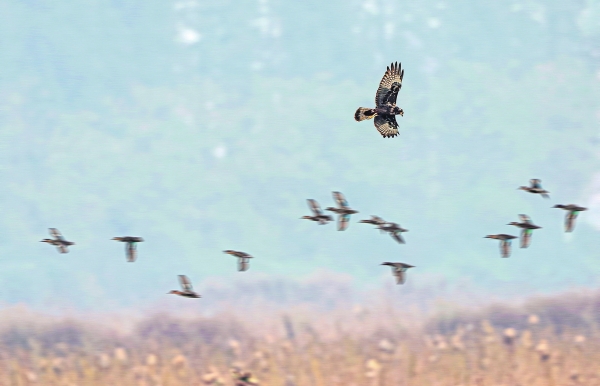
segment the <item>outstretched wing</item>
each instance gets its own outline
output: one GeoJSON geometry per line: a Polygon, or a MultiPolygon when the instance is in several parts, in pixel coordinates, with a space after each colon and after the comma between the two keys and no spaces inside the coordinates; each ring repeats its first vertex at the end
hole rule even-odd
{"type": "Polygon", "coordinates": [[[524,214],[519,214],[520,221],[524,223],[531,224],[532,222],[529,216],[524,214]]]}
{"type": "Polygon", "coordinates": [[[566,216],[565,221],[565,232],[572,232],[574,228],[576,219],[578,214],[578,212],[574,211],[569,211],[566,216]]]}
{"type": "Polygon", "coordinates": [[[383,116],[377,115],[374,120],[374,124],[377,129],[384,138],[393,137],[397,136],[399,132],[398,128],[398,124],[394,115],[389,115],[383,116]]]}
{"type": "Polygon", "coordinates": [[[337,204],[339,208],[348,208],[349,206],[347,201],[344,196],[341,192],[333,191],[335,192],[332,192],[333,197],[337,204]]]}
{"type": "Polygon", "coordinates": [[[511,245],[510,241],[505,240],[501,240],[500,242],[500,246],[501,254],[503,258],[507,258],[510,256],[511,252],[511,245]]]}
{"type": "Polygon", "coordinates": [[[184,291],[193,291],[193,288],[190,280],[184,275],[178,275],[181,286],[184,291]]]}
{"type": "Polygon", "coordinates": [[[399,233],[398,231],[396,232],[390,232],[390,236],[396,240],[396,241],[400,243],[405,244],[405,241],[402,236],[400,231],[399,233]]]}
{"type": "Polygon", "coordinates": [[[57,245],[57,248],[60,253],[67,253],[69,252],[67,246],[60,244],[61,245],[57,245]]]}
{"type": "Polygon", "coordinates": [[[307,199],[307,200],[309,207],[312,211],[315,216],[319,216],[323,214],[323,212],[316,200],[312,199],[307,199]]]}
{"type": "Polygon", "coordinates": [[[349,224],[350,218],[350,214],[342,214],[338,216],[338,231],[342,231],[346,230],[349,224]]]}
{"type": "Polygon", "coordinates": [[[64,238],[58,229],[54,228],[49,228],[49,232],[51,236],[59,240],[63,241],[65,240],[64,238]]]}
{"type": "Polygon", "coordinates": [[[396,283],[399,284],[404,284],[406,280],[406,274],[405,270],[397,269],[399,268],[394,268],[394,274],[396,277],[396,283]]]}
{"type": "Polygon", "coordinates": [[[127,261],[130,262],[135,262],[137,255],[136,244],[133,242],[128,242],[127,244],[126,242],[126,247],[127,261]]]}
{"type": "Polygon", "coordinates": [[[248,270],[249,267],[248,260],[247,258],[239,258],[238,261],[238,271],[244,271],[248,270]]]}
{"type": "Polygon", "coordinates": [[[376,95],[375,102],[377,107],[387,104],[395,104],[396,102],[398,93],[401,88],[404,71],[401,68],[401,64],[396,62],[387,67],[387,69],[379,85],[376,95]]]}
{"type": "Polygon", "coordinates": [[[531,179],[530,182],[532,188],[541,189],[541,180],[539,179],[531,179]]]}
{"type": "Polygon", "coordinates": [[[530,229],[523,229],[521,233],[520,246],[522,248],[526,248],[530,245],[532,233],[533,231],[530,229]]]}

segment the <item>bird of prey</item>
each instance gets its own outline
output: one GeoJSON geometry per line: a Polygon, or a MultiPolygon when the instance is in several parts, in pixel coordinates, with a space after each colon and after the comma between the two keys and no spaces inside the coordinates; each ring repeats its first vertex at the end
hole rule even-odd
{"type": "Polygon", "coordinates": [[[400,262],[395,263],[389,262],[385,262],[380,265],[387,265],[391,267],[393,275],[396,277],[396,284],[404,284],[406,280],[406,273],[407,269],[408,269],[416,266],[414,266],[403,263],[398,263],[400,262]]]}
{"type": "Polygon", "coordinates": [[[523,214],[519,214],[520,222],[511,222],[506,225],[512,225],[521,228],[520,247],[522,248],[526,248],[530,245],[532,233],[534,229],[541,229],[542,227],[535,225],[532,221],[528,215],[523,214]]]}
{"type": "Polygon", "coordinates": [[[579,213],[579,212],[587,210],[587,208],[578,206],[574,204],[564,205],[554,205],[553,209],[554,208],[559,208],[568,211],[565,218],[565,232],[572,232],[574,228],[576,219],[579,213]]]}
{"type": "Polygon", "coordinates": [[[389,233],[391,237],[395,239],[398,242],[403,244],[406,242],[405,241],[402,236],[401,233],[406,232],[408,232],[408,230],[403,228],[398,224],[393,222],[387,222],[383,224],[378,226],[378,227],[381,231],[389,233]]]}
{"type": "Polygon", "coordinates": [[[125,249],[128,262],[135,262],[137,255],[137,243],[144,241],[142,237],[126,236],[122,237],[113,237],[112,240],[118,241],[126,243],[125,249]]]}
{"type": "Polygon", "coordinates": [[[224,253],[232,255],[238,258],[238,271],[244,271],[248,270],[249,266],[249,259],[254,257],[246,253],[241,251],[229,250],[225,250],[224,253]]]}
{"type": "Polygon", "coordinates": [[[365,223],[380,226],[386,223],[386,221],[380,217],[379,216],[371,215],[371,218],[366,220],[360,220],[359,223],[365,223]]]}
{"type": "Polygon", "coordinates": [[[530,179],[530,186],[521,186],[516,189],[521,190],[523,190],[531,193],[538,194],[545,198],[550,198],[548,194],[550,192],[542,188],[540,179],[530,179]]]}
{"type": "Polygon", "coordinates": [[[506,234],[497,234],[493,235],[488,235],[483,238],[487,238],[499,240],[500,240],[500,247],[501,255],[503,258],[507,258],[510,256],[511,252],[511,240],[516,238],[518,237],[506,234]]]}
{"type": "Polygon", "coordinates": [[[326,208],[327,211],[331,211],[338,214],[338,231],[343,231],[347,229],[349,222],[351,214],[360,213],[349,206],[347,201],[344,196],[341,192],[334,191],[332,193],[333,197],[337,204],[337,208],[331,207],[326,208]]]}
{"type": "Polygon", "coordinates": [[[69,253],[68,246],[76,244],[66,240],[59,231],[55,228],[49,228],[49,232],[53,239],[44,239],[39,242],[44,242],[57,247],[58,251],[61,253],[69,253]]]}
{"type": "Polygon", "coordinates": [[[304,216],[300,219],[306,219],[317,222],[321,225],[325,224],[333,220],[332,216],[324,214],[316,200],[312,199],[307,199],[307,203],[313,214],[312,216],[304,216]]]}
{"type": "Polygon", "coordinates": [[[374,124],[381,135],[385,138],[394,137],[398,135],[398,124],[395,117],[397,115],[403,116],[404,112],[400,107],[396,106],[397,95],[402,86],[404,72],[401,68],[401,64],[396,62],[387,67],[387,69],[379,85],[375,99],[376,108],[369,108],[359,107],[355,113],[355,121],[362,121],[374,118],[374,124]]]}
{"type": "Polygon", "coordinates": [[[166,294],[174,294],[185,297],[192,298],[199,298],[202,296],[197,293],[193,291],[193,288],[191,283],[187,276],[183,275],[178,275],[180,283],[181,286],[183,291],[176,290],[172,290],[166,294]]]}

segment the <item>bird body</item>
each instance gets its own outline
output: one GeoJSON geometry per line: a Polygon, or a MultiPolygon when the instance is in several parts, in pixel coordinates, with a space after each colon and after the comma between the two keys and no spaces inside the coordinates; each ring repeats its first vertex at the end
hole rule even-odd
{"type": "Polygon", "coordinates": [[[487,238],[500,240],[500,247],[501,255],[503,258],[507,258],[510,256],[511,252],[511,240],[517,238],[517,236],[510,235],[506,234],[496,234],[494,235],[488,235],[484,237],[487,238]]]}
{"type": "Polygon", "coordinates": [[[44,239],[39,242],[44,242],[57,247],[58,251],[61,253],[69,253],[68,246],[75,245],[75,243],[66,240],[59,231],[55,228],[49,228],[49,232],[53,239],[44,239]]]}
{"type": "Polygon", "coordinates": [[[241,251],[229,250],[225,250],[224,253],[232,255],[238,258],[238,271],[244,271],[248,270],[249,266],[249,259],[254,257],[246,253],[241,251]]]}
{"type": "Polygon", "coordinates": [[[548,194],[550,192],[542,188],[540,179],[531,179],[530,182],[530,186],[521,186],[517,189],[519,190],[523,190],[534,194],[539,194],[543,197],[546,198],[550,198],[548,194]]]}
{"type": "Polygon", "coordinates": [[[380,226],[386,223],[386,221],[380,217],[379,216],[371,215],[371,218],[369,219],[364,220],[360,220],[359,223],[365,223],[380,226]]]}
{"type": "Polygon", "coordinates": [[[384,138],[394,137],[398,135],[398,124],[395,117],[397,115],[403,116],[404,112],[400,107],[396,106],[397,95],[402,86],[404,71],[399,63],[396,62],[387,67],[386,72],[381,80],[376,95],[375,100],[376,108],[370,108],[359,107],[356,111],[354,117],[357,122],[374,118],[374,124],[377,129],[384,138]]]}
{"type": "Polygon", "coordinates": [[[194,291],[190,280],[184,275],[178,275],[180,283],[181,286],[183,291],[176,290],[172,290],[167,294],[175,294],[183,297],[194,298],[201,298],[201,295],[200,295],[194,291]]]}
{"type": "Polygon", "coordinates": [[[383,224],[378,226],[378,227],[381,231],[389,233],[391,237],[395,239],[396,241],[400,243],[405,244],[405,241],[402,236],[401,233],[406,232],[408,232],[408,230],[403,228],[398,224],[393,222],[388,222],[383,224]]]}
{"type": "Polygon", "coordinates": [[[576,219],[579,213],[588,209],[574,204],[564,205],[559,204],[552,207],[562,209],[568,211],[565,217],[565,232],[572,232],[574,228],[576,219]]]}
{"type": "Polygon", "coordinates": [[[312,216],[309,215],[301,217],[301,219],[306,219],[317,222],[321,225],[326,224],[331,221],[333,221],[333,217],[329,215],[325,215],[317,201],[313,199],[307,199],[307,203],[313,214],[312,216]]]}
{"type": "Polygon", "coordinates": [[[331,211],[338,214],[338,230],[343,231],[347,229],[349,222],[351,214],[359,213],[359,212],[351,208],[348,203],[344,196],[341,192],[334,191],[332,194],[338,206],[336,207],[327,207],[326,210],[331,211]]]}
{"type": "Polygon", "coordinates": [[[512,225],[521,228],[520,247],[522,248],[526,248],[530,245],[531,239],[532,234],[534,229],[541,229],[542,227],[536,225],[531,221],[530,217],[524,214],[520,214],[519,217],[522,222],[511,222],[506,225],[512,225]]]}
{"type": "Polygon", "coordinates": [[[404,284],[406,280],[406,273],[407,269],[415,267],[411,265],[403,263],[398,262],[394,263],[390,262],[385,262],[380,265],[386,265],[391,267],[393,275],[396,277],[396,284],[404,284]]]}
{"type": "Polygon", "coordinates": [[[118,241],[126,243],[125,247],[127,259],[128,262],[135,262],[137,255],[137,243],[144,241],[142,237],[125,236],[123,237],[113,237],[112,240],[118,241]]]}

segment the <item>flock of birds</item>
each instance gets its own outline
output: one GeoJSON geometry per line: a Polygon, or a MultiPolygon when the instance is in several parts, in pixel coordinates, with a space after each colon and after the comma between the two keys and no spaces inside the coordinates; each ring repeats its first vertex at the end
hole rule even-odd
{"type": "MultiPolygon", "coordinates": [[[[396,105],[397,96],[402,84],[404,73],[400,63],[395,62],[388,67],[379,85],[375,98],[375,108],[369,108],[359,107],[356,111],[354,117],[356,121],[374,119],[374,125],[380,134],[385,138],[396,137],[399,133],[396,115],[404,116],[403,109],[396,105]]],[[[338,214],[338,230],[343,231],[348,228],[351,215],[359,212],[350,207],[342,192],[333,191],[333,197],[338,207],[327,207],[326,210],[338,214]]],[[[380,217],[372,215],[370,219],[362,220],[358,222],[375,225],[383,233],[387,233],[395,240],[400,243],[405,243],[402,233],[408,231],[396,223],[386,221],[380,217]]],[[[527,248],[530,244],[533,230],[541,228],[533,223],[528,215],[520,214],[520,222],[512,222],[508,224],[521,228],[521,248],[527,248]]],[[[308,198],[307,203],[313,214],[301,217],[316,222],[322,225],[333,221],[333,217],[324,213],[316,200],[308,198]]],[[[587,209],[578,205],[571,204],[567,205],[555,205],[554,208],[566,209],[565,232],[572,232],[578,213],[587,209]]],[[[124,236],[111,239],[126,243],[126,254],[128,262],[134,262],[137,257],[137,244],[144,241],[142,237],[124,236]]],[[[76,243],[66,240],[56,228],[49,228],[52,239],[45,239],[41,241],[57,247],[60,253],[68,253],[68,247],[76,243]]],[[[190,279],[184,275],[178,275],[182,290],[173,290],[167,293],[190,298],[201,298],[199,294],[194,291],[190,279]]],[[[385,262],[380,265],[390,266],[398,284],[404,284],[406,279],[406,270],[415,266],[399,262],[385,262]]],[[[502,257],[509,257],[511,252],[511,241],[518,237],[508,234],[485,235],[485,238],[500,240],[500,248],[502,257]]],[[[238,258],[238,271],[246,271],[249,267],[249,259],[254,257],[242,251],[227,250],[223,252],[238,258]]],[[[540,195],[545,198],[549,198],[548,192],[541,187],[541,179],[532,179],[529,186],[522,186],[517,189],[540,195]]]]}
{"type": "MultiPolygon", "coordinates": [[[[543,228],[534,224],[529,216],[524,214],[519,214],[520,222],[511,222],[506,225],[512,225],[521,229],[520,244],[520,248],[526,248],[530,246],[533,230],[543,228]]],[[[587,208],[573,204],[564,205],[558,204],[552,207],[567,210],[565,218],[565,232],[572,232],[574,228],[576,218],[581,211],[587,210],[587,208]]],[[[511,241],[517,238],[517,236],[502,233],[484,236],[487,238],[500,240],[500,250],[502,258],[508,258],[511,253],[511,241]]],[[[517,190],[522,190],[534,194],[539,194],[544,198],[549,199],[548,191],[542,188],[540,179],[530,179],[530,186],[520,186],[517,190]]]]}

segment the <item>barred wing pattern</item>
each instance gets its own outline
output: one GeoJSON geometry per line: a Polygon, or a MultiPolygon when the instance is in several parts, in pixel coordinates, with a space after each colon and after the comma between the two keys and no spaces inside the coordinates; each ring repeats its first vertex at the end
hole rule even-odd
{"type": "Polygon", "coordinates": [[[401,68],[401,64],[396,62],[387,67],[387,69],[381,81],[376,94],[375,102],[377,107],[387,104],[395,104],[399,90],[401,89],[404,72],[401,68]]]}
{"type": "Polygon", "coordinates": [[[378,131],[384,138],[388,138],[397,136],[399,132],[398,124],[394,115],[386,116],[381,116],[377,115],[374,120],[374,124],[378,131]]]}

